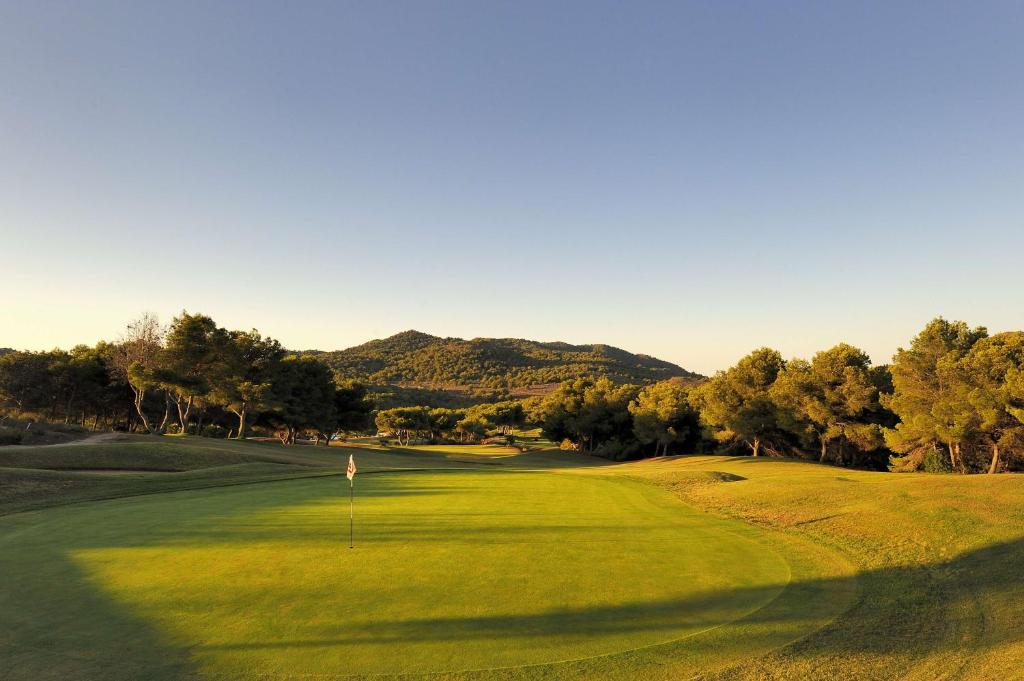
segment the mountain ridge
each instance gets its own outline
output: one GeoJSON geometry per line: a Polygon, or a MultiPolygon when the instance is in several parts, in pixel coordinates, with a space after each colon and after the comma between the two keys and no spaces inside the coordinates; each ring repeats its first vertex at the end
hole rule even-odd
{"type": "Polygon", "coordinates": [[[310,350],[303,353],[313,355],[330,366],[341,378],[362,380],[374,384],[407,385],[436,388],[457,386],[506,391],[556,383],[575,378],[605,376],[616,382],[646,384],[677,377],[696,380],[703,377],[665,360],[600,343],[576,345],[560,341],[538,341],[516,338],[472,338],[441,337],[410,329],[385,338],[372,340],[343,350],[327,351],[310,350]]]}

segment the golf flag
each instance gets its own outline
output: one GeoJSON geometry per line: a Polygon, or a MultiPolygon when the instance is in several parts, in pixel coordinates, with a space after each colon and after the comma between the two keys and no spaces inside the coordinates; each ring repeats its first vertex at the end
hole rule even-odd
{"type": "Polygon", "coordinates": [[[354,482],[353,482],[356,471],[356,467],[353,455],[350,454],[348,465],[347,464],[346,476],[350,482],[350,549],[354,547],[354,482]]]}

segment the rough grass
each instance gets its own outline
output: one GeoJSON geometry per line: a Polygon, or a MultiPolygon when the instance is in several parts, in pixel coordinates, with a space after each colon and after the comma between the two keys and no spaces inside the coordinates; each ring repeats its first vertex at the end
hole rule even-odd
{"type": "Polygon", "coordinates": [[[726,678],[941,678],[1024,679],[1024,616],[1019,605],[1024,599],[1024,481],[1017,475],[977,476],[869,473],[804,463],[717,457],[687,457],[633,464],[630,472],[670,489],[690,504],[792,537],[802,537],[843,554],[858,568],[856,582],[862,594],[854,606],[834,623],[795,645],[738,666],[726,678]],[[744,481],[713,484],[694,482],[709,470],[743,477],[744,481]]]}
{"type": "Polygon", "coordinates": [[[866,473],[807,463],[734,457],[681,457],[619,465],[562,452],[509,453],[493,447],[321,448],[184,439],[142,438],[123,443],[35,450],[36,458],[4,460],[38,467],[0,470],[0,600],[0,668],[9,679],[164,678],[332,678],[403,673],[419,678],[504,679],[1024,678],[1024,571],[1024,483],[1015,475],[971,477],[866,473]],[[347,486],[341,471],[351,451],[359,461],[357,550],[347,550],[347,486]],[[181,473],[130,472],[156,460],[174,461],[181,473]],[[109,499],[21,513],[11,511],[89,499],[109,499]],[[66,470],[88,467],[130,470],[117,474],[66,470]]]}

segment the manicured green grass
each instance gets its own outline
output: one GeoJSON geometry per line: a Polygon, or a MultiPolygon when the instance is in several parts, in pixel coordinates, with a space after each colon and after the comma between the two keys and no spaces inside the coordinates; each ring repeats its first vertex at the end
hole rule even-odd
{"type": "Polygon", "coordinates": [[[725,457],[683,457],[618,465],[559,451],[518,453],[492,448],[313,448],[184,439],[113,443],[89,457],[89,445],[27,463],[103,461],[105,467],[128,469],[181,450],[182,465],[206,466],[176,473],[93,473],[0,467],[0,594],[0,676],[6,679],[353,678],[400,674],[444,679],[909,678],[1021,678],[1024,670],[1024,571],[1024,484],[1017,476],[971,477],[863,473],[805,463],[725,457]],[[9,495],[4,479],[75,481],[70,487],[47,487],[38,506],[90,499],[95,501],[13,513],[32,504],[9,495]],[[348,486],[340,472],[351,451],[358,458],[356,549],[347,548],[348,486]]]}

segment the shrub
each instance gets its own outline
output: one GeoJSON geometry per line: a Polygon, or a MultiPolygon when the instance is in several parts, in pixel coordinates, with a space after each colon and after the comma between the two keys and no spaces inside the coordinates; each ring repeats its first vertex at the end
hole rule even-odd
{"type": "Polygon", "coordinates": [[[943,450],[935,448],[931,448],[925,454],[921,465],[923,471],[933,473],[949,473],[952,469],[949,461],[943,450]]]}
{"type": "Polygon", "coordinates": [[[628,441],[624,442],[616,439],[612,439],[599,446],[593,451],[593,455],[608,459],[615,461],[625,461],[640,458],[642,451],[642,446],[637,441],[628,441]]]}
{"type": "Polygon", "coordinates": [[[22,431],[12,428],[0,427],[0,445],[14,445],[21,444],[22,440],[22,431]]]}
{"type": "Polygon", "coordinates": [[[204,426],[201,432],[201,436],[211,438],[219,438],[223,439],[227,437],[228,433],[228,430],[216,424],[209,424],[204,426]]]}

